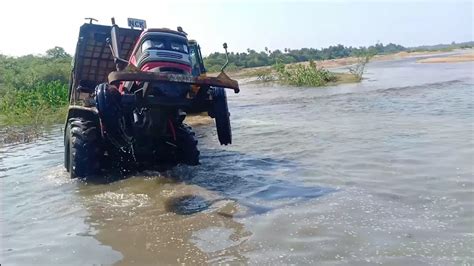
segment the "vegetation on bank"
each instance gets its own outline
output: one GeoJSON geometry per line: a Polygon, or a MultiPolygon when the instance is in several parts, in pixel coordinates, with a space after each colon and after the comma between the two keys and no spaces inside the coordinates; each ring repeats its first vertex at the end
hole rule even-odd
{"type": "Polygon", "coordinates": [[[317,87],[342,83],[359,82],[362,80],[366,65],[373,56],[373,54],[363,53],[358,53],[355,64],[349,67],[349,73],[339,73],[331,72],[323,67],[318,67],[316,62],[310,59],[309,64],[302,63],[292,64],[285,64],[278,62],[271,67],[258,68],[253,71],[248,72],[244,74],[247,77],[256,77],[257,80],[263,82],[276,82],[293,86],[302,87],[300,86],[313,87],[317,87]]]}
{"type": "Polygon", "coordinates": [[[0,55],[0,124],[44,124],[52,122],[58,122],[64,119],[68,95],[68,85],[71,68],[71,62],[72,58],[61,47],[55,47],[47,51],[45,55],[38,56],[30,55],[18,57],[11,57],[0,55]]]}
{"type": "MultiPolygon", "coordinates": [[[[18,57],[11,57],[0,54],[0,125],[43,124],[54,122],[60,122],[64,119],[67,108],[68,89],[72,57],[58,46],[48,50],[45,55],[29,55],[18,57]]],[[[372,55],[394,53],[402,51],[434,50],[429,47],[415,48],[406,48],[400,45],[392,44],[377,44],[372,46],[356,48],[339,45],[321,49],[304,48],[297,50],[288,49],[272,51],[266,48],[265,51],[259,52],[250,49],[243,53],[231,53],[228,70],[265,66],[274,66],[263,69],[257,69],[250,71],[260,81],[275,81],[294,86],[322,86],[330,84],[361,81],[366,65],[372,55]],[[349,69],[351,74],[332,73],[323,68],[317,66],[316,61],[320,60],[342,58],[356,55],[359,61],[349,69]],[[291,63],[310,61],[309,65],[291,63]]],[[[209,72],[218,72],[225,61],[225,55],[221,53],[214,53],[204,58],[205,64],[209,72]]],[[[473,47],[474,42],[434,46],[444,49],[473,47]]]]}
{"type": "MultiPolygon", "coordinates": [[[[442,44],[430,46],[423,46],[407,48],[397,44],[390,43],[386,45],[380,43],[367,47],[348,47],[341,44],[320,49],[309,48],[295,49],[285,48],[283,51],[278,49],[272,50],[266,47],[263,51],[258,52],[248,48],[246,52],[238,53],[229,53],[229,59],[230,63],[228,67],[229,70],[236,70],[254,67],[271,66],[278,62],[285,64],[289,64],[303,62],[335,59],[342,58],[364,54],[378,55],[389,54],[405,51],[409,52],[428,51],[440,50],[445,51],[456,49],[470,48],[474,47],[474,42],[453,43],[449,44],[442,44]]],[[[204,58],[205,65],[209,72],[218,72],[220,68],[225,62],[226,58],[224,53],[215,52],[204,58]]]]}
{"type": "MultiPolygon", "coordinates": [[[[379,43],[372,46],[355,48],[356,47],[347,47],[340,44],[335,46],[331,46],[327,48],[320,49],[308,48],[297,49],[293,50],[285,47],[284,51],[278,50],[271,51],[265,46],[265,51],[257,52],[254,50],[248,48],[247,52],[240,53],[229,53],[229,59],[230,63],[228,67],[229,70],[235,70],[244,68],[266,66],[271,66],[277,63],[288,64],[311,61],[325,60],[343,58],[352,56],[356,56],[360,54],[386,54],[404,51],[408,50],[403,46],[391,43],[386,45],[379,43]]],[[[211,72],[217,72],[226,61],[224,53],[216,53],[211,54],[204,59],[205,67],[211,72]]]]}
{"type": "Polygon", "coordinates": [[[9,90],[3,95],[0,104],[0,110],[3,117],[1,122],[4,124],[41,124],[62,121],[65,117],[65,112],[67,109],[67,85],[57,80],[50,82],[38,82],[32,88],[28,88],[9,90]]]}

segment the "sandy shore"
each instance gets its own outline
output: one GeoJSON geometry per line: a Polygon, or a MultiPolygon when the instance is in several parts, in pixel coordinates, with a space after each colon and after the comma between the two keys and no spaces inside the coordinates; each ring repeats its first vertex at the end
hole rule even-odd
{"type": "Polygon", "coordinates": [[[470,53],[460,54],[442,57],[436,57],[428,58],[417,60],[417,63],[448,63],[465,62],[474,61],[474,52],[471,51],[470,53]]]}
{"type": "MultiPolygon", "coordinates": [[[[382,55],[377,55],[372,58],[371,61],[384,61],[397,60],[407,58],[420,56],[437,55],[442,52],[436,51],[427,51],[425,52],[400,52],[392,54],[382,55]]],[[[359,61],[357,57],[346,57],[348,58],[343,58],[327,60],[316,61],[316,64],[321,67],[327,68],[327,69],[347,66],[355,64],[359,61]]],[[[309,64],[309,62],[303,62],[301,63],[295,63],[298,64],[309,64]]]]}

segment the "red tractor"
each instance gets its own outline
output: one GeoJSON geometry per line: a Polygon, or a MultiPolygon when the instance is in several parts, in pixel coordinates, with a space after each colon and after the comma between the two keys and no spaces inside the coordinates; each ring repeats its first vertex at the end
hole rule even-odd
{"type": "MultiPolygon", "coordinates": [[[[144,29],[144,21],[129,19],[129,25],[141,25],[140,29],[119,28],[112,18],[112,26],[97,25],[91,23],[81,26],[72,69],[69,96],[70,105],[65,126],[65,166],[71,177],[86,177],[98,175],[107,166],[125,170],[133,168],[149,168],[164,170],[179,164],[195,165],[199,164],[199,153],[195,134],[190,127],[183,122],[187,114],[206,112],[215,119],[219,141],[223,145],[231,144],[232,136],[225,88],[231,89],[238,94],[239,88],[237,81],[230,79],[223,71],[227,63],[217,77],[207,77],[199,46],[196,41],[188,40],[187,35],[179,26],[178,30],[162,29],[144,29]]],[[[227,45],[223,44],[225,49],[227,54],[227,45]]]]}

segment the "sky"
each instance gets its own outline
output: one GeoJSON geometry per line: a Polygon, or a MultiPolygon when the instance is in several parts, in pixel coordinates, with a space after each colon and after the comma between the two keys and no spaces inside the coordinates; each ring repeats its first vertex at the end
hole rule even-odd
{"type": "Polygon", "coordinates": [[[204,1],[126,1],[122,0],[106,1],[98,0],[62,1],[44,0],[38,1],[16,0],[5,0],[0,3],[1,10],[0,23],[0,54],[15,56],[30,54],[43,54],[46,50],[55,46],[63,47],[68,53],[73,54],[78,36],[79,27],[85,22],[84,17],[92,17],[98,19],[100,24],[110,25],[110,18],[115,16],[118,26],[127,27],[127,17],[145,19],[149,28],[167,27],[173,29],[180,25],[189,34],[189,39],[196,39],[200,44],[204,55],[217,51],[223,51],[222,42],[228,42],[229,51],[242,52],[249,48],[260,51],[267,47],[271,50],[288,48],[297,49],[305,47],[320,48],[338,44],[349,46],[367,46],[378,42],[387,43],[391,42],[410,47],[418,45],[473,41],[473,14],[474,10],[472,1],[430,1],[426,0],[410,1],[378,1],[372,0],[358,1],[330,0],[298,1],[216,1],[212,0],[204,1]]]}

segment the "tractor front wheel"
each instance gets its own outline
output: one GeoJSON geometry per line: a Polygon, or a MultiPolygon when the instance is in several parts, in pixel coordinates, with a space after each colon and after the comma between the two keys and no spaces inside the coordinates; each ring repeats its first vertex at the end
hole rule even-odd
{"type": "Polygon", "coordinates": [[[227,145],[232,143],[232,136],[230,120],[230,114],[228,108],[226,93],[225,88],[214,88],[211,93],[212,99],[212,106],[211,117],[215,118],[216,125],[218,138],[221,145],[227,145]]]}

